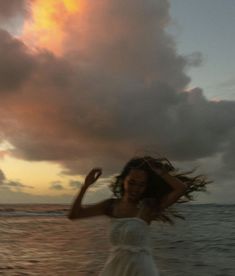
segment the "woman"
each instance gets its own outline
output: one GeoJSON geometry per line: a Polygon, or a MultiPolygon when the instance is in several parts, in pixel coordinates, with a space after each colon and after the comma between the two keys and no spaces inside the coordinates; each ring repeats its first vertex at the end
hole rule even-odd
{"type": "Polygon", "coordinates": [[[149,156],[132,158],[124,167],[122,171],[111,186],[115,198],[107,199],[97,204],[89,205],[85,207],[81,204],[84,195],[89,186],[93,184],[103,172],[100,168],[95,168],[89,172],[81,189],[76,199],[73,204],[68,217],[74,219],[102,215],[106,215],[112,218],[112,224],[110,236],[112,245],[111,253],[100,275],[101,276],[157,276],[159,273],[154,261],[151,251],[149,232],[149,226],[153,220],[160,220],[172,223],[170,215],[183,218],[176,213],[167,213],[167,208],[176,202],[184,202],[192,199],[191,193],[194,191],[204,191],[205,187],[208,182],[202,176],[190,177],[186,175],[192,172],[186,173],[176,174],[176,170],[167,159],[161,158],[154,158],[149,156]],[[179,200],[184,195],[185,200],[179,200]]]}

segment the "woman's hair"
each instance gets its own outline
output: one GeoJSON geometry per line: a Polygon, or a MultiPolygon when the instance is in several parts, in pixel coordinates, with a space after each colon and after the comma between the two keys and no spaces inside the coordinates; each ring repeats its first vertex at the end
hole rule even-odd
{"type": "MultiPolygon", "coordinates": [[[[114,181],[111,183],[110,188],[116,198],[121,198],[124,194],[124,180],[129,173],[133,169],[138,169],[142,170],[146,172],[148,176],[147,188],[140,199],[149,203],[154,201],[156,208],[160,202],[163,196],[167,194],[172,191],[171,186],[160,176],[153,169],[160,168],[167,172],[180,180],[186,184],[187,188],[183,196],[177,200],[177,203],[181,203],[188,202],[194,200],[193,192],[206,191],[206,185],[212,182],[207,180],[207,178],[203,175],[198,175],[193,177],[188,175],[193,173],[196,169],[186,172],[179,172],[177,168],[176,170],[167,158],[156,158],[149,156],[145,156],[141,157],[135,157],[128,161],[122,170],[120,174],[116,176],[114,181]]],[[[173,209],[168,209],[159,213],[155,220],[160,220],[165,222],[174,223],[170,217],[172,215],[179,218],[183,219],[185,218],[173,209]]]]}

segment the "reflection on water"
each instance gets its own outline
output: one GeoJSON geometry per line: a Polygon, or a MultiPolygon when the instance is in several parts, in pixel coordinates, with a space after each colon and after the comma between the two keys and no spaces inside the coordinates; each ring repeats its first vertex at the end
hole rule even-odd
{"type": "MultiPolygon", "coordinates": [[[[74,221],[69,221],[62,212],[60,215],[48,212],[47,208],[40,206],[44,213],[31,215],[15,215],[17,210],[9,211],[12,215],[1,215],[0,209],[0,275],[49,275],[79,276],[98,275],[108,255],[109,245],[108,241],[109,219],[104,217],[91,218],[74,221]]],[[[235,221],[234,216],[235,206],[222,206],[207,205],[203,206],[184,206],[183,211],[186,217],[186,221],[178,221],[174,227],[154,222],[151,228],[155,258],[162,276],[234,276],[235,267],[234,263],[235,255],[234,249],[235,241],[235,221]]]]}
{"type": "Polygon", "coordinates": [[[34,218],[36,217],[22,218],[1,218],[0,236],[0,274],[7,275],[86,275],[96,275],[98,269],[100,269],[107,255],[108,243],[104,236],[108,226],[107,220],[101,222],[99,219],[87,220],[81,220],[73,223],[65,218],[34,218]]]}

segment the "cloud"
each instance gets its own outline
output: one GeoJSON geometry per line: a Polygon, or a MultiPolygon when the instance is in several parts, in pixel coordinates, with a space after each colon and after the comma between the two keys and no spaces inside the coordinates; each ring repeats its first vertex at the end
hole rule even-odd
{"type": "Polygon", "coordinates": [[[20,191],[25,188],[29,188],[32,189],[33,187],[33,186],[22,184],[21,182],[13,180],[7,179],[3,171],[0,168],[0,189],[6,189],[11,191],[14,190],[20,191]]]}
{"type": "Polygon", "coordinates": [[[190,66],[197,67],[202,65],[204,59],[202,53],[200,52],[193,52],[190,54],[185,56],[187,60],[188,65],[190,66]]]}
{"type": "Polygon", "coordinates": [[[56,182],[52,182],[50,186],[50,189],[55,190],[56,190],[60,191],[64,189],[64,188],[60,181],[54,181],[56,182]]]}
{"type": "MultiPolygon", "coordinates": [[[[55,190],[59,192],[54,195],[29,193],[24,191],[24,188],[33,188],[30,186],[24,185],[19,182],[15,181],[8,180],[4,177],[3,177],[4,173],[0,169],[0,176],[1,177],[4,178],[2,182],[0,180],[0,200],[1,204],[31,203],[39,203],[44,204],[42,203],[65,204],[70,204],[74,199],[77,195],[78,191],[76,191],[74,195],[71,195],[71,189],[67,192],[65,187],[61,183],[60,181],[51,182],[50,189],[55,190]]],[[[103,185],[104,180],[99,181],[99,183],[97,183],[92,187],[89,188],[83,200],[85,204],[95,203],[112,195],[108,188],[103,185]]],[[[72,180],[69,183],[69,187],[79,188],[79,181],[72,180]]]]}
{"type": "Polygon", "coordinates": [[[80,181],[72,180],[69,182],[69,186],[73,189],[77,189],[81,187],[82,185],[82,183],[80,181]]]}
{"type": "Polygon", "coordinates": [[[0,3],[0,28],[3,28],[14,34],[16,34],[20,32],[24,24],[24,20],[28,17],[29,13],[28,12],[28,4],[29,4],[31,0],[11,0],[7,1],[1,0],[0,3]]]}
{"type": "Polygon", "coordinates": [[[6,178],[4,173],[0,168],[0,186],[6,179],[6,178]]]}
{"type": "Polygon", "coordinates": [[[88,3],[82,14],[74,13],[66,17],[66,22],[60,24],[66,32],[63,42],[63,52],[59,55],[47,49],[38,48],[37,51],[32,51],[27,43],[13,37],[3,30],[0,34],[0,51],[2,58],[0,68],[0,97],[0,136],[11,143],[15,149],[9,149],[8,153],[20,159],[36,161],[42,160],[61,163],[64,167],[64,174],[86,174],[90,168],[98,166],[103,167],[104,177],[121,170],[122,164],[136,153],[148,149],[179,162],[189,162],[211,157],[219,153],[224,157],[220,159],[221,166],[230,171],[235,163],[234,156],[235,101],[211,101],[206,98],[202,88],[187,89],[191,79],[186,73],[188,66],[198,66],[202,60],[201,55],[197,53],[187,57],[178,55],[173,37],[166,33],[165,28],[170,21],[168,1],[158,0],[139,1],[139,0],[117,1],[104,0],[88,3]]]}
{"type": "Polygon", "coordinates": [[[27,188],[25,187],[29,188],[33,188],[32,186],[26,185],[23,184],[17,181],[8,181],[4,184],[7,185],[9,187],[15,188],[18,189],[27,188]]]}
{"type": "Polygon", "coordinates": [[[0,29],[0,54],[1,58],[0,71],[0,95],[2,99],[5,93],[20,93],[20,89],[25,82],[29,79],[32,71],[33,66],[35,66],[35,60],[29,53],[29,51],[25,45],[19,40],[12,37],[9,33],[5,31],[0,29]]]}
{"type": "Polygon", "coordinates": [[[26,1],[24,0],[10,0],[8,1],[1,1],[0,4],[0,23],[2,20],[6,20],[8,19],[16,16],[20,14],[25,14],[26,12],[26,1]]]}

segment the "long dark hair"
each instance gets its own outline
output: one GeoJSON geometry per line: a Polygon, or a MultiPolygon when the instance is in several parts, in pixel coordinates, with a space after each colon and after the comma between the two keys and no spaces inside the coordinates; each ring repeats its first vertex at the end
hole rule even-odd
{"type": "MultiPolygon", "coordinates": [[[[116,176],[114,181],[111,183],[110,188],[116,198],[122,198],[124,194],[124,188],[123,186],[125,177],[129,174],[132,169],[138,169],[143,170],[147,173],[148,177],[148,184],[146,189],[140,200],[144,201],[145,200],[150,199],[154,200],[156,206],[160,203],[161,199],[167,194],[172,191],[171,186],[159,175],[153,169],[160,168],[177,178],[186,184],[187,188],[183,196],[177,200],[177,203],[183,203],[188,202],[194,200],[193,193],[201,191],[205,192],[208,184],[212,182],[212,181],[207,180],[206,176],[202,175],[192,176],[188,176],[195,171],[195,169],[185,172],[179,172],[179,170],[173,167],[172,163],[166,158],[155,158],[150,156],[146,156],[140,157],[137,156],[128,161],[126,165],[123,168],[120,174],[116,176]]],[[[167,208],[167,210],[162,211],[157,215],[155,219],[159,220],[173,224],[173,220],[169,217],[173,216],[179,218],[184,219],[184,217],[172,208],[167,208]]]]}

